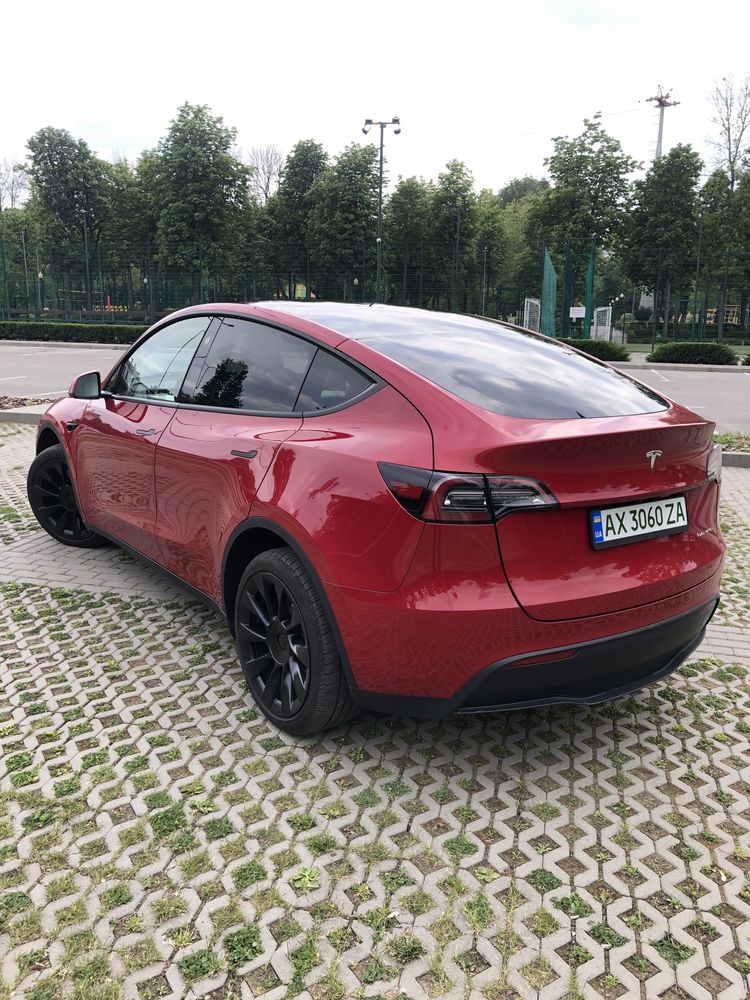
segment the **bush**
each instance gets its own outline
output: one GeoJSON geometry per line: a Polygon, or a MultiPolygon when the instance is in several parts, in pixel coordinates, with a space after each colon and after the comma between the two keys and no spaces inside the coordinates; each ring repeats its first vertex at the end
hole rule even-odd
{"type": "Polygon", "coordinates": [[[5,321],[0,323],[0,340],[23,340],[90,343],[123,344],[133,343],[147,327],[140,325],[130,325],[107,323],[60,323],[47,321],[31,322],[21,322],[5,321]]]}
{"type": "Polygon", "coordinates": [[[584,339],[560,339],[559,342],[576,349],[596,358],[607,361],[628,361],[630,356],[624,346],[615,342],[584,339]]]}
{"type": "Polygon", "coordinates": [[[692,364],[737,365],[737,357],[732,349],[726,344],[715,342],[708,343],[673,342],[659,344],[653,352],[647,355],[646,361],[653,362],[692,364]]]}
{"type": "Polygon", "coordinates": [[[744,357],[744,359],[742,363],[744,366],[750,366],[750,354],[749,354],[744,357]]]}

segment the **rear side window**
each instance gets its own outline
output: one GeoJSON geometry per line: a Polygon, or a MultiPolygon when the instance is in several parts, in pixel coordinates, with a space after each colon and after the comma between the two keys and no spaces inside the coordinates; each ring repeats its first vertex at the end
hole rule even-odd
{"type": "Polygon", "coordinates": [[[234,318],[222,318],[218,330],[201,345],[186,378],[179,401],[197,405],[265,412],[292,412],[316,349],[314,345],[302,339],[263,324],[234,318]]]}
{"type": "Polygon", "coordinates": [[[323,350],[318,350],[305,380],[295,408],[302,411],[313,411],[329,409],[350,401],[365,391],[373,384],[372,380],[349,364],[323,350]]]}
{"type": "Polygon", "coordinates": [[[441,319],[437,316],[432,329],[423,321],[419,330],[404,329],[403,334],[394,331],[384,335],[362,336],[361,342],[396,361],[470,403],[486,410],[514,417],[544,419],[603,417],[662,411],[669,407],[658,395],[619,372],[584,356],[559,343],[483,321],[469,320],[464,324],[454,323],[441,327],[441,319]]]}

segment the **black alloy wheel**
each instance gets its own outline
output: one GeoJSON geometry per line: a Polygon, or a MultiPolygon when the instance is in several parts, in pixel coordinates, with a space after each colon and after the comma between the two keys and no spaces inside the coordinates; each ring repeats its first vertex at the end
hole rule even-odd
{"type": "Polygon", "coordinates": [[[257,700],[270,715],[281,720],[290,720],[299,713],[309,693],[310,681],[310,648],[307,634],[300,610],[292,594],[280,579],[269,572],[258,572],[247,581],[240,597],[238,622],[241,632],[237,637],[243,651],[242,664],[247,682],[257,700]]]}
{"type": "Polygon", "coordinates": [[[263,714],[280,729],[295,735],[318,733],[347,721],[358,712],[351,696],[330,622],[319,588],[298,556],[288,548],[280,547],[260,553],[248,565],[239,584],[234,607],[234,623],[238,654],[249,689],[263,714]]]}
{"type": "Polygon", "coordinates": [[[80,547],[97,547],[108,544],[106,540],[86,526],[79,511],[74,487],[64,452],[59,444],[40,452],[32,463],[27,478],[27,490],[29,502],[33,512],[40,524],[53,538],[68,545],[80,547]]]}

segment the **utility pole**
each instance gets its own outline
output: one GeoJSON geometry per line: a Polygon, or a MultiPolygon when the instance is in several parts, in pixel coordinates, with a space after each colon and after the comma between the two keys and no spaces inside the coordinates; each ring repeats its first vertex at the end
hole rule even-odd
{"type": "Polygon", "coordinates": [[[680,102],[670,100],[671,96],[671,90],[664,95],[660,84],[656,95],[645,100],[648,102],[653,102],[659,109],[659,118],[658,135],[655,156],[656,161],[662,156],[664,113],[666,108],[678,105],[680,102]]]}

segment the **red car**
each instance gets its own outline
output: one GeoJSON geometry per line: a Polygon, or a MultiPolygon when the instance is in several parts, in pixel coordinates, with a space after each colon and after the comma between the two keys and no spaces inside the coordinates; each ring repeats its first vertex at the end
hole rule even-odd
{"type": "Polygon", "coordinates": [[[28,484],[30,503],[41,524],[55,539],[73,546],[96,546],[110,540],[150,560],[220,610],[233,630],[248,686],[266,716],[289,733],[311,733],[344,722],[360,707],[426,717],[562,702],[596,703],[634,690],[673,671],[700,641],[718,601],[724,546],[717,520],[721,451],[711,442],[714,425],[605,364],[529,331],[479,318],[384,306],[276,302],[259,305],[209,305],[180,310],[147,331],[102,382],[98,373],[82,374],[42,418],[28,484]]]}

